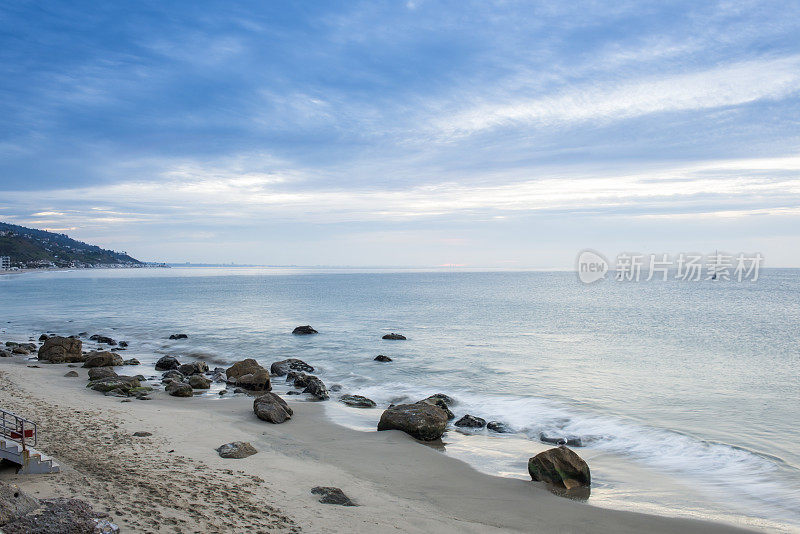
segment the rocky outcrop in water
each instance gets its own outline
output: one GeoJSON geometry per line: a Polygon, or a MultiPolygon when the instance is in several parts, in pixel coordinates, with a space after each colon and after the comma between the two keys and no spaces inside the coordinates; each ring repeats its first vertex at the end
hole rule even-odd
{"type": "Polygon", "coordinates": [[[395,333],[390,333],[382,336],[382,339],[387,340],[406,340],[407,338],[403,335],[395,333]]]}
{"type": "Polygon", "coordinates": [[[558,488],[563,488],[569,490],[584,487],[588,488],[591,483],[590,470],[585,461],[574,452],[566,447],[558,447],[544,451],[529,459],[528,468],[532,480],[544,482],[558,488]]]}
{"type": "Polygon", "coordinates": [[[317,334],[318,332],[313,328],[309,325],[302,325],[304,326],[299,326],[293,329],[292,334],[297,335],[306,335],[317,334]]]}
{"type": "Polygon", "coordinates": [[[82,362],[86,359],[82,353],[82,342],[78,339],[55,336],[47,339],[38,350],[38,359],[52,363],[71,363],[82,362]]]}
{"type": "Polygon", "coordinates": [[[376,403],[372,400],[364,396],[358,395],[345,394],[340,397],[339,401],[347,405],[352,407],[365,408],[372,408],[376,406],[376,403]]]}
{"type": "Polygon", "coordinates": [[[234,459],[242,459],[256,454],[258,451],[248,442],[237,441],[225,444],[216,449],[220,457],[234,459]]]}
{"type": "Polygon", "coordinates": [[[286,402],[276,394],[270,392],[258,397],[254,400],[253,409],[256,416],[260,419],[275,424],[279,424],[291,419],[293,412],[286,402]]]}
{"type": "Polygon", "coordinates": [[[169,336],[170,341],[171,340],[175,340],[188,339],[188,335],[186,334],[181,333],[179,334],[173,334],[169,336]]]}
{"type": "Polygon", "coordinates": [[[101,367],[122,366],[123,364],[123,360],[121,356],[112,352],[104,351],[100,352],[91,352],[86,355],[86,359],[83,368],[89,368],[101,367]]]}
{"type": "Polygon", "coordinates": [[[386,430],[400,430],[421,441],[432,441],[440,438],[446,429],[447,421],[446,412],[438,406],[422,402],[420,403],[398,405],[387,409],[382,414],[377,428],[379,431],[386,430]]]}
{"type": "Polygon", "coordinates": [[[176,357],[166,355],[162,357],[157,361],[155,365],[155,369],[161,371],[167,371],[180,368],[180,364],[176,357]]]}
{"type": "Polygon", "coordinates": [[[306,373],[311,373],[315,371],[314,367],[299,359],[292,358],[272,363],[270,370],[271,374],[275,376],[285,376],[291,371],[298,371],[306,373]]]}
{"type": "Polygon", "coordinates": [[[374,361],[383,362],[390,362],[393,360],[389,357],[384,355],[379,355],[374,358],[374,361]]]}

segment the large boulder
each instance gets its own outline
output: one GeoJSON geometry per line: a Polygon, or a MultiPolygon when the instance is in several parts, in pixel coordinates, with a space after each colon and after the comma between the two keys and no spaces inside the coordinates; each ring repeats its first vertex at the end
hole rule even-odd
{"type": "Polygon", "coordinates": [[[291,371],[314,372],[315,368],[299,359],[291,358],[272,363],[270,370],[271,374],[277,376],[285,376],[291,371]]]}
{"type": "Polygon", "coordinates": [[[106,351],[101,352],[92,352],[87,355],[83,367],[88,368],[119,366],[123,366],[123,360],[120,355],[106,351]]]}
{"type": "Polygon", "coordinates": [[[85,361],[85,357],[82,353],[82,343],[79,339],[54,336],[47,339],[38,350],[38,359],[52,363],[72,363],[85,361]]]}
{"type": "Polygon", "coordinates": [[[167,371],[180,368],[180,363],[176,358],[172,356],[163,356],[157,361],[155,365],[155,369],[161,371],[167,371]]]}
{"type": "Polygon", "coordinates": [[[209,371],[209,367],[206,363],[201,361],[196,361],[198,362],[187,363],[179,366],[178,369],[182,374],[186,376],[190,376],[194,374],[201,374],[209,371]]]}
{"type": "Polygon", "coordinates": [[[246,359],[236,363],[225,371],[228,382],[243,388],[256,391],[271,391],[271,386],[269,372],[264,368],[254,359],[246,359]]]}
{"type": "Polygon", "coordinates": [[[248,442],[237,441],[225,444],[216,449],[220,457],[224,458],[239,459],[248,457],[257,453],[258,451],[248,442]]]}
{"type": "Polygon", "coordinates": [[[432,441],[440,438],[446,429],[447,421],[447,415],[441,408],[435,405],[424,403],[417,403],[413,404],[404,404],[391,407],[384,411],[378,424],[377,430],[400,430],[421,441],[432,441]]]}
{"type": "Polygon", "coordinates": [[[284,400],[276,394],[270,392],[255,398],[253,406],[254,412],[258,418],[267,421],[271,423],[278,424],[290,419],[293,414],[292,410],[284,400]]]}
{"type": "Polygon", "coordinates": [[[317,334],[318,332],[313,328],[309,325],[302,325],[304,326],[299,326],[293,329],[292,334],[297,335],[306,335],[317,334]]]}
{"type": "Polygon", "coordinates": [[[557,488],[563,488],[570,490],[577,488],[588,488],[591,483],[590,470],[585,461],[574,452],[566,447],[558,447],[544,451],[529,459],[528,464],[529,474],[533,480],[547,483],[557,488]]]}

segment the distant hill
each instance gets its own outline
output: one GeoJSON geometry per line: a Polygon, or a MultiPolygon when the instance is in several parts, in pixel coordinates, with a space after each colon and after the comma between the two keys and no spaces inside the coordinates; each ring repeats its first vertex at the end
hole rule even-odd
{"type": "Polygon", "coordinates": [[[58,267],[94,267],[106,265],[142,265],[140,261],[124,253],[103,249],[97,246],[87,244],[70,238],[66,235],[0,222],[0,256],[10,256],[12,266],[24,268],[53,266],[58,267]]]}

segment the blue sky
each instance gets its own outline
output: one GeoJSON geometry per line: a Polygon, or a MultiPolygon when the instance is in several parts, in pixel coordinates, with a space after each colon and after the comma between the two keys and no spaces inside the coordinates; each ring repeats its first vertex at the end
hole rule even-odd
{"type": "Polygon", "coordinates": [[[0,4],[0,220],[58,231],[150,260],[318,265],[454,265],[523,268],[571,267],[578,250],[589,247],[607,253],[762,252],[768,266],[800,266],[800,6],[793,2],[439,2],[414,0],[402,2],[17,2],[0,4]]]}

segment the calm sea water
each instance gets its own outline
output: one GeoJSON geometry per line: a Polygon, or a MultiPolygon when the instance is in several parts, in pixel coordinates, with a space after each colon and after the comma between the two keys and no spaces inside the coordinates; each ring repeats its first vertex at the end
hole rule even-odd
{"type": "MultiPolygon", "coordinates": [[[[800,270],[766,270],[756,283],[673,282],[580,284],[573,273],[521,272],[328,272],[245,269],[175,269],[86,271],[0,276],[0,341],[47,331],[69,334],[88,331],[131,341],[129,353],[150,364],[163,354],[208,358],[212,367],[251,356],[265,363],[296,356],[314,365],[327,385],[341,384],[344,392],[363,394],[383,405],[403,397],[415,400],[440,391],[459,401],[453,411],[503,421],[516,431],[511,435],[447,432],[447,451],[490,473],[527,478],[526,457],[547,447],[538,441],[540,433],[581,436],[588,446],[576,450],[591,463],[594,484],[590,504],[670,514],[712,518],[769,530],[800,530],[800,270]],[[291,329],[309,323],[321,332],[315,336],[292,336],[291,329]],[[384,332],[403,332],[409,340],[394,342],[379,339],[384,332]],[[167,335],[188,332],[188,341],[166,341],[167,335]],[[387,365],[372,361],[378,353],[394,359],[387,365]]],[[[363,429],[373,428],[381,411],[346,409],[333,400],[326,410],[340,423],[363,429]]]]}

